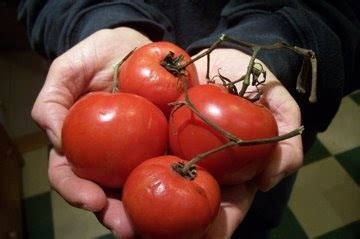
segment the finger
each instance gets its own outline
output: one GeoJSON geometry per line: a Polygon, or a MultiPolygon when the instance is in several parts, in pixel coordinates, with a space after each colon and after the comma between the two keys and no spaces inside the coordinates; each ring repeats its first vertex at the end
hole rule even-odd
{"type": "Polygon", "coordinates": [[[75,98],[79,96],[83,85],[79,76],[80,73],[77,72],[77,67],[71,68],[67,65],[68,62],[65,55],[54,61],[49,70],[45,83],[36,100],[32,110],[32,117],[41,128],[45,130],[51,142],[57,149],[61,149],[61,133],[62,123],[67,114],[68,110],[75,100],[75,98]],[[72,83],[77,76],[79,79],[72,83]]]}
{"type": "Polygon", "coordinates": [[[296,136],[296,138],[290,139],[285,142],[280,143],[276,148],[274,153],[270,160],[270,163],[262,174],[258,177],[257,182],[259,189],[264,192],[268,191],[278,184],[284,178],[298,170],[301,167],[303,158],[301,151],[300,153],[301,144],[301,140],[298,140],[299,136],[296,136]]]}
{"type": "MultiPolygon", "coordinates": [[[[270,163],[262,174],[258,177],[257,182],[258,186],[261,191],[268,191],[280,182],[285,177],[293,173],[301,167],[303,160],[302,141],[300,135],[277,143],[277,146],[270,159],[270,163]]],[[[301,122],[300,110],[295,101],[283,86],[278,82],[272,82],[266,86],[270,88],[265,91],[262,99],[262,103],[266,104],[272,112],[277,122],[278,126],[279,135],[285,134],[299,127],[301,122]]]]}
{"type": "Polygon", "coordinates": [[[135,238],[135,234],[132,226],[126,214],[124,209],[123,204],[119,199],[109,198],[107,206],[101,211],[96,214],[98,220],[114,234],[117,238],[126,239],[135,238]]]}
{"type": "Polygon", "coordinates": [[[276,120],[278,125],[279,134],[287,133],[299,127],[301,123],[301,114],[300,109],[298,105],[294,99],[282,84],[269,72],[268,74],[270,79],[269,80],[264,87],[262,96],[260,99],[261,103],[269,108],[276,120]]]}
{"type": "Polygon", "coordinates": [[[208,233],[208,238],[215,239],[221,239],[230,238],[233,233],[242,221],[246,215],[252,203],[256,193],[257,189],[256,185],[254,183],[248,182],[250,183],[233,186],[226,188],[222,188],[222,201],[219,213],[215,221],[211,227],[208,233]]]}
{"type": "Polygon", "coordinates": [[[80,178],[75,175],[71,169],[65,156],[59,155],[53,148],[50,152],[48,174],[50,183],[54,190],[58,192],[67,202],[73,206],[94,212],[102,210],[107,204],[107,199],[105,194],[103,190],[96,184],[90,181],[80,178]]]}

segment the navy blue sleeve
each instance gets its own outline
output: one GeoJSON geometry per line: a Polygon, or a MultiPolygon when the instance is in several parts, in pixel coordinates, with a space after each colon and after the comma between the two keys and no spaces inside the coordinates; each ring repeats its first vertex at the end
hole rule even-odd
{"type": "Polygon", "coordinates": [[[198,41],[189,46],[189,52],[195,52],[208,46],[217,39],[221,33],[241,40],[258,44],[271,44],[279,41],[305,48],[313,50],[316,54],[318,62],[317,88],[318,100],[317,104],[308,102],[308,95],[302,95],[296,91],[296,80],[301,68],[302,58],[294,53],[284,49],[278,50],[261,51],[257,58],[262,60],[284,85],[288,89],[299,105],[302,111],[303,123],[306,129],[316,131],[324,131],[330,123],[337,111],[343,94],[344,74],[344,68],[340,41],[330,28],[318,17],[304,8],[286,7],[282,7],[274,10],[270,8],[265,4],[259,3],[250,3],[237,6],[228,6],[223,9],[222,18],[217,30],[209,37],[198,41]]]}
{"type": "Polygon", "coordinates": [[[119,26],[128,26],[142,32],[154,41],[171,38],[167,30],[170,24],[166,18],[156,9],[141,1],[129,0],[106,1],[94,0],[83,0],[79,1],[67,0],[25,0],[20,3],[18,11],[18,16],[21,21],[25,23],[31,47],[48,58],[52,59],[64,52],[75,44],[98,30],[108,28],[113,28],[119,26]]]}

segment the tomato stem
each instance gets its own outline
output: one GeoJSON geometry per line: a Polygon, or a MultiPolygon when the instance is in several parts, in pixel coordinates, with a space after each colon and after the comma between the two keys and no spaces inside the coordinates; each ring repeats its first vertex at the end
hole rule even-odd
{"type": "Polygon", "coordinates": [[[165,57],[160,63],[166,70],[175,76],[178,76],[182,74],[185,74],[185,70],[181,69],[181,62],[183,61],[184,57],[183,55],[175,56],[174,52],[169,51],[169,52],[165,57]]]}
{"type": "Polygon", "coordinates": [[[236,145],[239,146],[249,146],[263,144],[273,143],[288,139],[295,136],[302,134],[303,130],[304,130],[304,126],[300,126],[300,127],[288,133],[279,136],[268,138],[259,139],[251,140],[242,140],[238,139],[237,141],[233,141],[231,140],[227,143],[220,146],[212,149],[203,153],[199,154],[192,159],[186,163],[183,169],[183,173],[185,173],[197,163],[208,156],[215,153],[228,148],[236,145]]]}
{"type": "Polygon", "coordinates": [[[213,44],[205,51],[199,55],[187,62],[183,64],[179,67],[179,70],[185,70],[186,67],[191,64],[205,56],[207,56],[207,68],[206,79],[210,79],[209,75],[210,63],[210,53],[220,45],[225,39],[225,34],[222,34],[217,41],[213,44]]]}
{"type": "Polygon", "coordinates": [[[119,86],[117,82],[118,77],[120,70],[121,65],[131,56],[136,49],[135,47],[132,51],[131,51],[124,57],[113,65],[113,71],[112,88],[112,93],[115,93],[119,91],[119,86]]]}
{"type": "Polygon", "coordinates": [[[197,174],[195,165],[192,165],[187,168],[187,170],[184,170],[185,165],[186,164],[182,162],[178,162],[171,165],[171,166],[174,171],[178,173],[183,177],[192,180],[196,178],[197,174]]]}
{"type": "Polygon", "coordinates": [[[214,122],[213,122],[200,112],[191,101],[188,94],[188,87],[186,79],[185,80],[182,76],[178,79],[182,81],[183,90],[184,94],[184,101],[181,101],[181,103],[179,103],[179,107],[181,107],[185,105],[195,114],[201,119],[208,125],[214,129],[219,132],[225,137],[233,141],[237,141],[239,140],[236,136],[229,132],[224,129],[214,122]]]}

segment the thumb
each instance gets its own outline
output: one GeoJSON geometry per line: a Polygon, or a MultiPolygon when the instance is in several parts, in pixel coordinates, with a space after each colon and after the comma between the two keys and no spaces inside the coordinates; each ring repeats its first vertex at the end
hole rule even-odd
{"type": "Polygon", "coordinates": [[[84,76],[82,72],[77,70],[75,63],[71,67],[68,57],[64,56],[60,56],[51,65],[44,85],[39,94],[34,104],[31,115],[34,120],[47,134],[51,143],[53,144],[56,149],[61,149],[61,131],[63,122],[68,113],[68,110],[82,92],[84,87],[84,76]]]}

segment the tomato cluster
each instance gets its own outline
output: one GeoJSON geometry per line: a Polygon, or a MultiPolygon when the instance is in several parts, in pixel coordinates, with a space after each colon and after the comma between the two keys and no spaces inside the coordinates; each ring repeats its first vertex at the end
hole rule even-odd
{"type": "Polygon", "coordinates": [[[185,105],[175,106],[172,112],[170,103],[184,100],[185,92],[195,108],[210,121],[239,138],[245,140],[273,137],[277,135],[277,125],[270,111],[263,106],[231,94],[223,87],[216,85],[199,85],[196,70],[193,64],[180,68],[191,59],[185,51],[168,42],[155,42],[137,49],[121,65],[118,79],[119,93],[96,92],[85,95],[72,106],[64,123],[62,133],[62,143],[63,151],[69,161],[74,172],[79,176],[93,181],[104,187],[123,188],[122,199],[127,213],[137,232],[145,238],[202,238],[217,215],[220,204],[220,185],[242,183],[251,179],[261,172],[267,162],[268,156],[274,148],[274,144],[240,147],[235,145],[207,157],[197,165],[188,165],[189,160],[202,153],[225,144],[229,139],[208,124],[185,105]]]}

